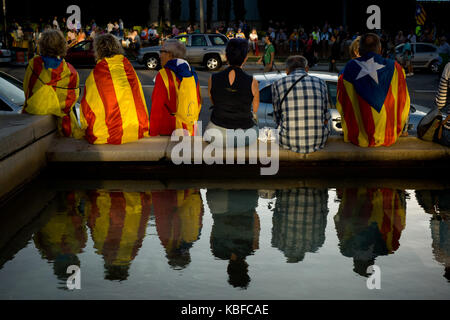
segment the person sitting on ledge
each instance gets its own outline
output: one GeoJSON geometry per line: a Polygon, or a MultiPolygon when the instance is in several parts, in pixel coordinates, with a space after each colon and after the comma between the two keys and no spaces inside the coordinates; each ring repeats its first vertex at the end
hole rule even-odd
{"type": "Polygon", "coordinates": [[[24,85],[25,101],[22,113],[45,115],[51,114],[58,117],[58,127],[60,132],[65,136],[76,136],[80,134],[73,108],[79,97],[79,76],[75,68],[64,60],[67,50],[67,45],[63,35],[59,30],[53,29],[49,29],[41,34],[39,41],[39,52],[40,54],[31,59],[26,69],[23,86],[24,85]]]}
{"type": "Polygon", "coordinates": [[[286,70],[287,76],[275,82],[272,87],[274,114],[275,120],[279,127],[279,143],[283,148],[291,150],[298,153],[311,153],[323,148],[328,138],[330,131],[328,123],[331,117],[328,107],[329,103],[327,86],[324,81],[316,77],[308,75],[309,68],[307,59],[302,56],[290,56],[286,61],[286,70]]]}
{"type": "Polygon", "coordinates": [[[231,146],[240,147],[253,144],[256,140],[258,135],[258,128],[254,114],[256,114],[259,106],[259,95],[258,82],[253,77],[242,70],[242,67],[248,59],[248,42],[244,39],[231,39],[228,43],[226,49],[226,56],[230,66],[226,69],[211,76],[208,83],[208,90],[211,101],[213,105],[212,108],[211,118],[204,135],[205,140],[212,143],[217,146],[231,146]],[[234,131],[242,128],[242,132],[234,131]]]}
{"type": "Polygon", "coordinates": [[[134,141],[149,136],[149,121],[148,112],[141,84],[134,69],[128,59],[124,56],[122,47],[118,40],[111,34],[102,34],[96,36],[94,40],[94,48],[97,64],[86,80],[84,95],[81,102],[80,118],[82,127],[85,131],[85,137],[90,144],[121,144],[134,141]]]}
{"type": "Polygon", "coordinates": [[[186,55],[186,47],[184,43],[176,39],[168,39],[164,43],[160,51],[160,57],[162,69],[157,74],[155,80],[155,86],[152,95],[152,103],[150,117],[150,135],[152,136],[177,134],[181,131],[183,135],[187,135],[192,136],[196,134],[197,128],[197,122],[201,107],[202,101],[198,77],[195,71],[184,58],[186,55]]]}
{"type": "Polygon", "coordinates": [[[394,61],[381,56],[381,44],[379,36],[370,32],[360,37],[359,52],[360,56],[348,62],[338,79],[337,94],[337,102],[336,106],[341,116],[344,141],[363,147],[389,146],[395,143],[408,122],[410,106],[410,100],[405,77],[405,73],[401,65],[394,61]]]}

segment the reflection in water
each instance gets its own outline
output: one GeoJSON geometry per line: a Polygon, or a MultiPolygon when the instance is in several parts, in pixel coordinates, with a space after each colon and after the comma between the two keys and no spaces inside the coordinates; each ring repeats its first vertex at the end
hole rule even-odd
{"type": "Polygon", "coordinates": [[[387,189],[373,189],[359,188],[357,189],[351,189],[337,190],[337,194],[341,201],[338,212],[334,218],[338,237],[340,242],[339,245],[341,253],[347,257],[352,257],[354,261],[354,271],[359,274],[366,277],[368,276],[367,267],[373,265],[377,256],[392,254],[399,248],[399,241],[401,233],[405,226],[406,214],[406,200],[404,191],[387,189]]]}
{"type": "Polygon", "coordinates": [[[147,224],[150,216],[151,208],[151,193],[94,191],[88,193],[85,209],[88,217],[88,225],[91,231],[91,235],[97,253],[103,256],[105,263],[105,279],[112,280],[126,280],[128,277],[128,270],[132,261],[136,256],[144,238],[147,224]]]}
{"type": "MultiPolygon", "coordinates": [[[[66,273],[69,265],[76,265],[80,266],[80,261],[77,254],[82,253],[87,241],[87,234],[85,224],[85,217],[82,210],[80,210],[80,194],[73,192],[67,193],[59,193],[56,199],[57,205],[56,211],[42,229],[33,236],[34,242],[42,257],[53,263],[54,272],[59,280],[66,281],[70,275],[66,273]]],[[[66,288],[65,285],[60,288],[66,288]]]]}
{"type": "Polygon", "coordinates": [[[196,190],[167,190],[152,193],[156,226],[159,238],[166,251],[166,255],[169,265],[176,269],[184,269],[191,261],[191,259],[189,251],[195,241],[199,239],[202,226],[203,208],[200,193],[196,190]]]}
{"type": "Polygon", "coordinates": [[[449,198],[450,190],[416,190],[416,198],[418,202],[425,211],[427,213],[432,215],[430,222],[432,241],[433,254],[436,261],[444,265],[445,269],[444,277],[450,282],[450,196],[449,198]]]}
{"type": "Polygon", "coordinates": [[[228,282],[234,287],[247,288],[250,282],[250,278],[248,274],[248,265],[245,260],[247,256],[252,255],[259,247],[259,233],[260,229],[259,218],[255,211],[258,203],[258,194],[256,190],[221,190],[209,189],[206,194],[207,202],[214,220],[211,235],[211,249],[214,256],[223,260],[229,260],[227,271],[229,276],[228,282]]]}
{"type": "Polygon", "coordinates": [[[325,236],[326,220],[328,212],[327,204],[328,200],[328,193],[327,189],[318,189],[304,188],[306,189],[277,190],[276,195],[276,202],[273,216],[272,245],[282,251],[287,259],[287,263],[295,263],[303,260],[306,252],[316,252],[323,244],[325,240],[325,236]]]}

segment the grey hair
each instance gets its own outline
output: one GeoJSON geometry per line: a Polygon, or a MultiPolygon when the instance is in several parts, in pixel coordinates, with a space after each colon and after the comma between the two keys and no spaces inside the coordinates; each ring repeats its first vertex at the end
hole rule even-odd
{"type": "Polygon", "coordinates": [[[186,55],[186,48],[185,44],[180,41],[176,39],[167,39],[163,44],[162,49],[166,50],[172,54],[174,58],[177,58],[184,59],[186,55]]]}
{"type": "Polygon", "coordinates": [[[299,55],[294,55],[296,56],[289,56],[286,61],[286,69],[290,72],[294,71],[294,70],[299,68],[304,69],[307,67],[308,63],[307,59],[303,56],[299,55]]]}

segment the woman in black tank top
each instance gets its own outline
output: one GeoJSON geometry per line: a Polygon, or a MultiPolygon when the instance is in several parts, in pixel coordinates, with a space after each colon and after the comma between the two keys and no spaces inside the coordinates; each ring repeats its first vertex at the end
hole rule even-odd
{"type": "MultiPolygon", "coordinates": [[[[240,39],[233,39],[228,42],[226,50],[227,59],[230,65],[227,69],[212,75],[209,81],[209,92],[211,101],[213,105],[212,110],[211,118],[206,131],[211,128],[217,129],[225,135],[228,128],[232,130],[239,129],[248,130],[250,129],[255,131],[255,135],[246,131],[247,136],[257,136],[257,126],[254,119],[254,114],[256,114],[259,104],[259,91],[257,81],[250,75],[243,71],[241,67],[247,59],[248,47],[247,41],[240,39]]],[[[249,138],[245,145],[252,143],[255,139],[249,138]]],[[[212,140],[205,131],[205,140],[212,140]]],[[[239,143],[230,142],[236,146],[240,146],[239,143]]],[[[225,140],[226,145],[230,145],[229,141],[225,140]]]]}

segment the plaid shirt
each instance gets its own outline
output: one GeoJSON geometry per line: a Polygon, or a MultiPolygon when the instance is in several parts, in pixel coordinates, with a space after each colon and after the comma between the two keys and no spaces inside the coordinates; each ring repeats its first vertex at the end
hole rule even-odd
{"type": "Polygon", "coordinates": [[[328,210],[328,189],[300,188],[302,189],[277,190],[276,195],[276,202],[273,216],[272,241],[272,246],[277,248],[282,251],[290,263],[302,261],[306,252],[315,252],[324,244],[328,210]]]}
{"type": "Polygon", "coordinates": [[[327,140],[330,133],[329,126],[324,124],[325,120],[330,120],[331,116],[328,110],[328,94],[326,82],[316,77],[308,75],[299,82],[295,86],[289,93],[281,107],[280,102],[284,95],[299,77],[307,73],[303,70],[296,70],[287,76],[275,82],[272,87],[273,104],[275,120],[279,126],[280,145],[285,148],[300,153],[311,153],[323,148],[327,140]]]}

